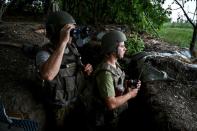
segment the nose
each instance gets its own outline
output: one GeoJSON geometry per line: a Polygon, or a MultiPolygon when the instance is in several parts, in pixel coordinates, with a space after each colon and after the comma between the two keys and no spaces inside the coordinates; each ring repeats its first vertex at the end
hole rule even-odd
{"type": "Polygon", "coordinates": [[[128,48],[124,47],[124,51],[127,51],[127,49],[128,48]]]}

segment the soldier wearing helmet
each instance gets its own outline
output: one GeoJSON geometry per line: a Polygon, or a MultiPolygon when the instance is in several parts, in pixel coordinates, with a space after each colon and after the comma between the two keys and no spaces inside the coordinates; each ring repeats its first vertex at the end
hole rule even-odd
{"type": "Polygon", "coordinates": [[[95,71],[95,74],[98,92],[98,98],[101,102],[100,103],[101,110],[97,112],[103,112],[98,114],[101,116],[97,115],[95,116],[99,116],[96,121],[98,129],[99,128],[110,129],[114,130],[116,129],[118,125],[118,121],[126,111],[128,107],[127,101],[128,103],[128,101],[136,96],[141,85],[141,81],[139,80],[135,86],[135,88],[127,88],[125,84],[125,74],[121,69],[119,64],[118,63],[118,59],[122,59],[123,58],[126,51],[126,48],[124,42],[126,41],[126,37],[124,33],[123,32],[114,30],[107,33],[102,37],[101,50],[103,51],[101,51],[104,56],[104,58],[95,71]],[[101,121],[99,120],[103,120],[103,122],[101,121]]]}
{"type": "Polygon", "coordinates": [[[70,34],[71,30],[75,28],[76,23],[72,16],[68,13],[63,11],[54,12],[48,16],[46,23],[46,34],[50,41],[51,42],[43,46],[42,50],[37,53],[36,59],[36,63],[38,75],[42,82],[43,89],[42,97],[48,108],[46,109],[50,111],[49,118],[49,126],[55,125],[55,131],[59,128],[57,127],[72,126],[74,123],[76,128],[76,122],[79,118],[75,119],[77,118],[73,115],[77,115],[79,109],[78,104],[78,97],[83,86],[84,77],[83,73],[87,73],[85,74],[89,76],[92,71],[92,67],[90,64],[84,65],[82,64],[80,55],[72,40],[72,38],[70,34]]]}

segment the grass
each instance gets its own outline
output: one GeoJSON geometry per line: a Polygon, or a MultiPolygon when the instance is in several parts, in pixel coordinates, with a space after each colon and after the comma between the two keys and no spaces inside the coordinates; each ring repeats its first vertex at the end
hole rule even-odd
{"type": "Polygon", "coordinates": [[[174,26],[174,24],[172,27],[172,24],[166,24],[158,31],[160,32],[158,32],[161,39],[171,44],[180,46],[181,47],[189,47],[190,43],[190,42],[192,38],[193,29],[190,27],[185,27],[184,25],[184,28],[179,26],[181,24],[178,24],[178,26],[174,26]]]}

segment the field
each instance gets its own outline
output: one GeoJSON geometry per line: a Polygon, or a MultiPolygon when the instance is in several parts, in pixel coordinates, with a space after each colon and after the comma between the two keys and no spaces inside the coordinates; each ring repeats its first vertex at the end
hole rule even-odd
{"type": "Polygon", "coordinates": [[[191,39],[192,39],[193,28],[188,24],[172,23],[168,23],[164,24],[162,28],[158,32],[161,39],[171,44],[180,46],[181,47],[189,47],[191,39]]]}

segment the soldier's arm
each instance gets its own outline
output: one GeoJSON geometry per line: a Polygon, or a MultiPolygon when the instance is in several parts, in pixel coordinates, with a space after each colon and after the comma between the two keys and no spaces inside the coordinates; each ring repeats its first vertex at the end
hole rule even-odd
{"type": "Polygon", "coordinates": [[[133,89],[129,88],[125,94],[120,96],[115,96],[115,92],[113,82],[113,80],[111,76],[111,73],[107,72],[101,72],[97,77],[97,81],[100,94],[103,96],[101,96],[105,101],[105,103],[108,109],[111,110],[119,107],[125,103],[130,99],[135,97],[136,96],[141,85],[141,82],[138,83],[137,88],[133,89]]]}
{"type": "Polygon", "coordinates": [[[55,76],[56,76],[59,71],[63,56],[64,50],[65,47],[58,47],[48,59],[47,61],[40,65],[40,74],[42,78],[42,79],[47,80],[53,80],[55,76]]]}
{"type": "Polygon", "coordinates": [[[120,106],[129,100],[135,97],[136,97],[137,94],[141,86],[141,82],[140,79],[137,83],[136,88],[132,89],[133,88],[127,88],[127,93],[121,96],[114,97],[116,96],[108,97],[106,98],[106,102],[109,109],[114,109],[120,106]]]}
{"type": "Polygon", "coordinates": [[[105,101],[107,105],[108,109],[111,109],[109,110],[117,108],[125,103],[132,98],[133,98],[137,95],[138,91],[137,87],[136,89],[132,89],[128,92],[125,94],[121,96],[118,96],[114,97],[116,96],[108,97],[106,98],[105,101]]]}
{"type": "Polygon", "coordinates": [[[40,67],[40,71],[42,79],[47,80],[53,80],[58,73],[59,71],[63,56],[64,52],[65,49],[68,42],[69,42],[70,36],[70,31],[73,27],[74,29],[73,25],[69,24],[67,25],[66,25],[61,29],[60,36],[60,41],[53,53],[48,59],[47,61],[43,63],[40,67]]]}

